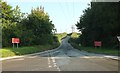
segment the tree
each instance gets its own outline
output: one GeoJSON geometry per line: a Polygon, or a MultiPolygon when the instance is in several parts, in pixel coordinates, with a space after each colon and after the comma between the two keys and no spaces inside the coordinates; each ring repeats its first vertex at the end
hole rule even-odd
{"type": "Polygon", "coordinates": [[[0,19],[2,22],[2,38],[3,36],[2,41],[2,45],[5,46],[10,46],[11,44],[11,39],[12,37],[16,37],[18,35],[16,34],[20,34],[18,33],[16,33],[17,28],[16,28],[18,24],[21,20],[21,14],[23,17],[23,15],[20,11],[19,7],[17,5],[15,9],[12,9],[12,6],[8,5],[7,3],[0,0],[0,4],[1,2],[0,6],[3,8],[1,8],[1,12],[2,18],[0,18],[0,19]]]}
{"type": "Polygon", "coordinates": [[[103,46],[106,47],[112,47],[116,45],[117,44],[117,40],[116,36],[119,35],[120,35],[120,28],[119,30],[120,26],[119,23],[120,21],[118,17],[119,13],[119,3],[115,2],[92,2],[91,5],[91,7],[88,7],[88,8],[84,10],[84,14],[81,16],[79,22],[78,21],[76,25],[77,27],[82,33],[82,35],[80,37],[81,44],[85,46],[91,46],[95,45],[92,43],[95,41],[101,41],[103,42],[103,46]]]}
{"type": "Polygon", "coordinates": [[[48,44],[52,44],[56,41],[57,41],[56,37],[54,36],[52,31],[54,31],[54,24],[52,24],[52,22],[49,18],[49,17],[48,13],[45,12],[43,7],[37,7],[36,9],[32,9],[30,14],[25,15],[27,14],[21,12],[19,6],[14,7],[16,8],[11,8],[13,7],[7,4],[7,3],[0,0],[0,6],[2,6],[1,11],[2,18],[0,18],[0,21],[2,21],[2,43],[3,47],[8,46],[6,47],[11,46],[12,46],[11,43],[11,39],[14,37],[20,38],[21,42],[20,45],[26,45],[24,46],[31,45],[37,45],[48,44]]]}
{"type": "Polygon", "coordinates": [[[32,41],[32,43],[37,44],[35,45],[45,44],[49,44],[53,43],[53,36],[52,32],[54,29],[54,24],[52,24],[52,21],[50,21],[48,13],[46,13],[44,12],[44,8],[42,7],[37,7],[36,9],[32,9],[31,11],[31,15],[30,13],[27,18],[24,20],[22,24],[24,24],[25,29],[27,29],[25,32],[31,31],[32,33],[31,37],[32,41]]]}

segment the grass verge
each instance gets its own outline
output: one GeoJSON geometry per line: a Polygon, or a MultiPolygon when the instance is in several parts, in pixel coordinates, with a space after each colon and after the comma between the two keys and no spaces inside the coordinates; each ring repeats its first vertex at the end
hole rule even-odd
{"type": "Polygon", "coordinates": [[[102,54],[111,55],[119,56],[119,52],[120,53],[118,50],[109,48],[101,48],[89,47],[81,47],[78,49],[83,50],[89,52],[102,54]]]}
{"type": "Polygon", "coordinates": [[[53,45],[55,46],[51,45],[39,45],[35,46],[31,46],[27,47],[29,46],[24,47],[14,48],[6,48],[0,49],[0,51],[2,54],[1,58],[2,56],[2,58],[7,57],[14,56],[18,56],[22,55],[35,53],[40,52],[47,50],[50,50],[57,47],[59,45],[53,45]]]}

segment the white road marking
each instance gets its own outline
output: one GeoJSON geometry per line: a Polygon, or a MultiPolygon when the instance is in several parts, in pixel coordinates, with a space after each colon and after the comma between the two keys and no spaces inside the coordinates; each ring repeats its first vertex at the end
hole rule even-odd
{"type": "Polygon", "coordinates": [[[56,63],[55,65],[54,63],[54,67],[57,67],[56,63]]]}
{"type": "Polygon", "coordinates": [[[53,61],[54,67],[56,67],[58,71],[61,71],[59,67],[58,65],[57,67],[57,64],[55,60],[55,57],[51,57],[52,61],[53,61]]]}
{"type": "Polygon", "coordinates": [[[52,59],[53,63],[55,63],[55,61],[54,57],[50,58],[52,59]]]}
{"type": "Polygon", "coordinates": [[[50,61],[50,57],[48,57],[48,67],[51,68],[52,67],[50,61]]]}
{"type": "Polygon", "coordinates": [[[50,65],[47,67],[51,68],[53,66],[50,65]]]}
{"type": "Polygon", "coordinates": [[[59,67],[57,67],[58,71],[61,71],[59,67]]]}

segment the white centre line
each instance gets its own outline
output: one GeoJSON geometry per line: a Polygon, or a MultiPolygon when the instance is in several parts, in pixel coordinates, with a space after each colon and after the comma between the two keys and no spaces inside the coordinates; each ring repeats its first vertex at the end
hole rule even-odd
{"type": "Polygon", "coordinates": [[[50,57],[48,57],[48,67],[51,68],[52,66],[50,61],[50,57]]]}
{"type": "Polygon", "coordinates": [[[54,67],[56,67],[58,71],[61,71],[59,67],[58,65],[57,67],[57,64],[55,60],[55,57],[51,57],[52,61],[53,61],[54,67]]]}

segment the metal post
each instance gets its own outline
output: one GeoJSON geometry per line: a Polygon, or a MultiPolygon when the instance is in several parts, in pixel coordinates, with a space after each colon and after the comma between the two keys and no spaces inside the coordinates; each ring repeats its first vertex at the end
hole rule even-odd
{"type": "Polygon", "coordinates": [[[18,42],[17,44],[17,49],[18,47],[18,42]]]}
{"type": "Polygon", "coordinates": [[[13,49],[14,47],[14,42],[13,44],[13,49]]]}
{"type": "MultiPolygon", "coordinates": [[[[118,51],[120,50],[120,36],[117,36],[119,43],[118,43],[118,51]]],[[[118,52],[119,53],[119,52],[118,52]]]]}
{"type": "Polygon", "coordinates": [[[118,55],[119,57],[120,45],[120,41],[118,44],[118,55]]]}
{"type": "Polygon", "coordinates": [[[118,47],[118,54],[119,56],[120,44],[120,36],[117,36],[119,42],[118,47]]]}

